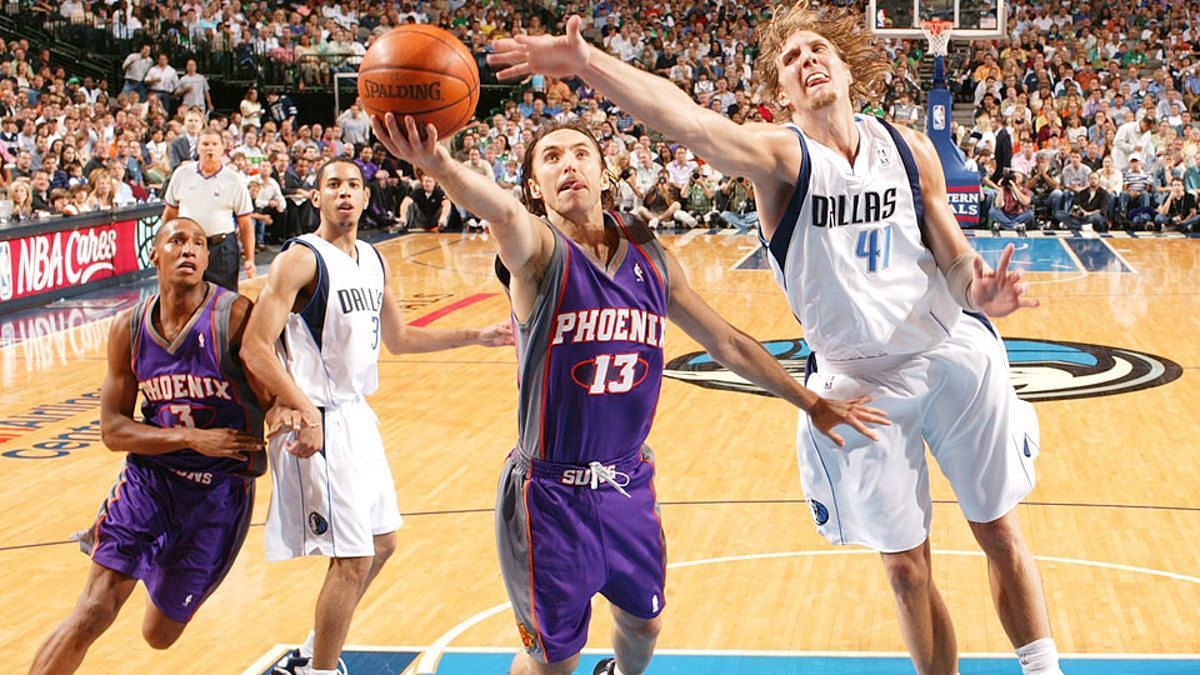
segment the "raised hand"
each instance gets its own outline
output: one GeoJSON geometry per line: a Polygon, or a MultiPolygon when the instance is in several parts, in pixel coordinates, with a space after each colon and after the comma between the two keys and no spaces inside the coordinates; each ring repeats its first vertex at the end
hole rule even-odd
{"type": "Polygon", "coordinates": [[[264,451],[265,447],[263,439],[231,428],[214,428],[210,429],[188,428],[187,433],[188,448],[206,456],[221,458],[229,458],[243,461],[247,459],[244,452],[264,451]]]}
{"type": "Polygon", "coordinates": [[[974,258],[974,278],[969,291],[971,303],[990,317],[1003,317],[1023,307],[1037,307],[1040,303],[1037,299],[1022,297],[1028,290],[1028,283],[1023,281],[1023,270],[1019,269],[1010,272],[1008,267],[1016,247],[1010,243],[1003,249],[996,270],[988,270],[981,256],[974,258]]]}
{"type": "Polygon", "coordinates": [[[375,115],[371,116],[371,123],[376,137],[388,151],[398,158],[406,161],[423,170],[428,170],[449,157],[445,150],[438,145],[438,136],[436,128],[430,124],[426,124],[423,138],[420,133],[415,119],[408,115],[404,116],[403,127],[394,114],[389,112],[381,119],[375,115]]]}
{"type": "Polygon", "coordinates": [[[535,36],[523,35],[492,41],[494,53],[487,56],[487,63],[497,71],[497,77],[501,80],[520,79],[534,72],[561,78],[579,74],[587,67],[589,59],[589,46],[580,33],[580,18],[576,15],[569,17],[566,26],[566,34],[558,36],[535,36]]]}
{"type": "Polygon", "coordinates": [[[867,426],[867,424],[887,426],[891,424],[883,410],[866,406],[871,399],[865,396],[848,401],[831,400],[822,398],[807,412],[811,422],[818,430],[836,443],[838,447],[845,447],[845,440],[834,429],[837,425],[847,424],[863,435],[873,440],[878,440],[878,435],[867,426]]]}

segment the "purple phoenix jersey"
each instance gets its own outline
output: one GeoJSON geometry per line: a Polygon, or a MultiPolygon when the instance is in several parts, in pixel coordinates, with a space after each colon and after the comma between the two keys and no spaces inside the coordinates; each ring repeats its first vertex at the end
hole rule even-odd
{"type": "Polygon", "coordinates": [[[626,612],[644,618],[656,617],[664,605],[666,551],[653,486],[653,455],[644,442],[650,430],[660,391],[664,360],[662,347],[669,296],[666,256],[651,232],[640,223],[625,224],[617,214],[606,214],[605,225],[618,234],[618,245],[606,270],[599,267],[571,240],[554,229],[555,247],[531,315],[517,330],[519,369],[519,444],[509,457],[498,494],[497,533],[502,568],[524,646],[538,661],[555,662],[571,657],[585,645],[592,595],[601,593],[626,612]]]}
{"type": "MultiPolygon", "coordinates": [[[[243,542],[250,523],[254,494],[254,478],[265,470],[265,452],[248,453],[249,461],[211,458],[187,449],[152,456],[130,454],[92,528],[78,536],[83,550],[102,566],[143,581],[155,606],[171,619],[185,623],[224,578],[243,542]]],[[[131,317],[131,364],[144,400],[142,410],[147,425],[163,427],[231,428],[259,435],[263,434],[263,413],[230,346],[229,312],[237,295],[209,283],[205,300],[173,342],[164,340],[151,321],[159,296],[154,296],[135,307],[131,317]]]]}
{"type": "MultiPolygon", "coordinates": [[[[142,410],[144,424],[160,427],[230,428],[261,435],[263,414],[248,384],[241,363],[230,354],[228,326],[230,308],[237,295],[218,287],[210,287],[207,299],[172,343],[158,334],[150,318],[157,305],[157,294],[134,309],[131,325],[132,366],[143,399],[142,410]]],[[[184,473],[235,473],[255,477],[265,472],[265,453],[249,453],[249,461],[207,457],[188,448],[145,458],[150,462],[184,473]]]]}

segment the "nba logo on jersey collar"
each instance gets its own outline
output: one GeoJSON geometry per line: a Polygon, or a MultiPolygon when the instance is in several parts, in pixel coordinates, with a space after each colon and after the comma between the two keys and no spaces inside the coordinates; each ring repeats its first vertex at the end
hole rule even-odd
{"type": "Polygon", "coordinates": [[[200,348],[203,349],[205,345],[205,341],[203,333],[199,334],[198,335],[198,343],[200,348]]]}
{"type": "Polygon", "coordinates": [[[644,274],[640,264],[635,262],[633,269],[636,280],[640,283],[644,283],[644,274]]]}
{"type": "Polygon", "coordinates": [[[877,147],[877,155],[879,166],[883,168],[886,168],[890,166],[890,157],[887,149],[883,147],[877,147]]]}

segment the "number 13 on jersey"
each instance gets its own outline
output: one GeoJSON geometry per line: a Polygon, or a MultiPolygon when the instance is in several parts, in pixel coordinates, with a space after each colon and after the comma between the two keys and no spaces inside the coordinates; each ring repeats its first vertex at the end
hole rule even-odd
{"type": "Polygon", "coordinates": [[[887,268],[890,264],[890,253],[892,241],[892,224],[885,227],[861,231],[858,236],[855,257],[867,259],[867,271],[871,273],[887,268]]]}
{"type": "Polygon", "coordinates": [[[577,363],[572,369],[572,377],[576,383],[585,388],[590,395],[615,394],[622,394],[630,392],[644,380],[648,372],[648,363],[636,353],[599,354],[591,359],[577,363]]]}

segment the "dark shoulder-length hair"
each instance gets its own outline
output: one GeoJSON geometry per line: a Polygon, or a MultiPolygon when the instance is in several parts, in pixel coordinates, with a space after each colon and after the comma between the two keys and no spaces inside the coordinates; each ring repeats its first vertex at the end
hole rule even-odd
{"type": "Polygon", "coordinates": [[[535,133],[526,148],[524,156],[521,160],[521,188],[523,200],[527,209],[534,215],[546,216],[545,206],[541,199],[537,199],[532,196],[529,185],[533,173],[532,166],[539,143],[548,135],[556,131],[567,129],[575,131],[585,136],[593,145],[603,173],[608,174],[610,179],[610,187],[603,191],[601,198],[604,210],[612,210],[614,203],[613,186],[615,181],[605,160],[603,151],[597,139],[585,122],[578,118],[565,121],[552,121],[542,125],[535,133]]]}

